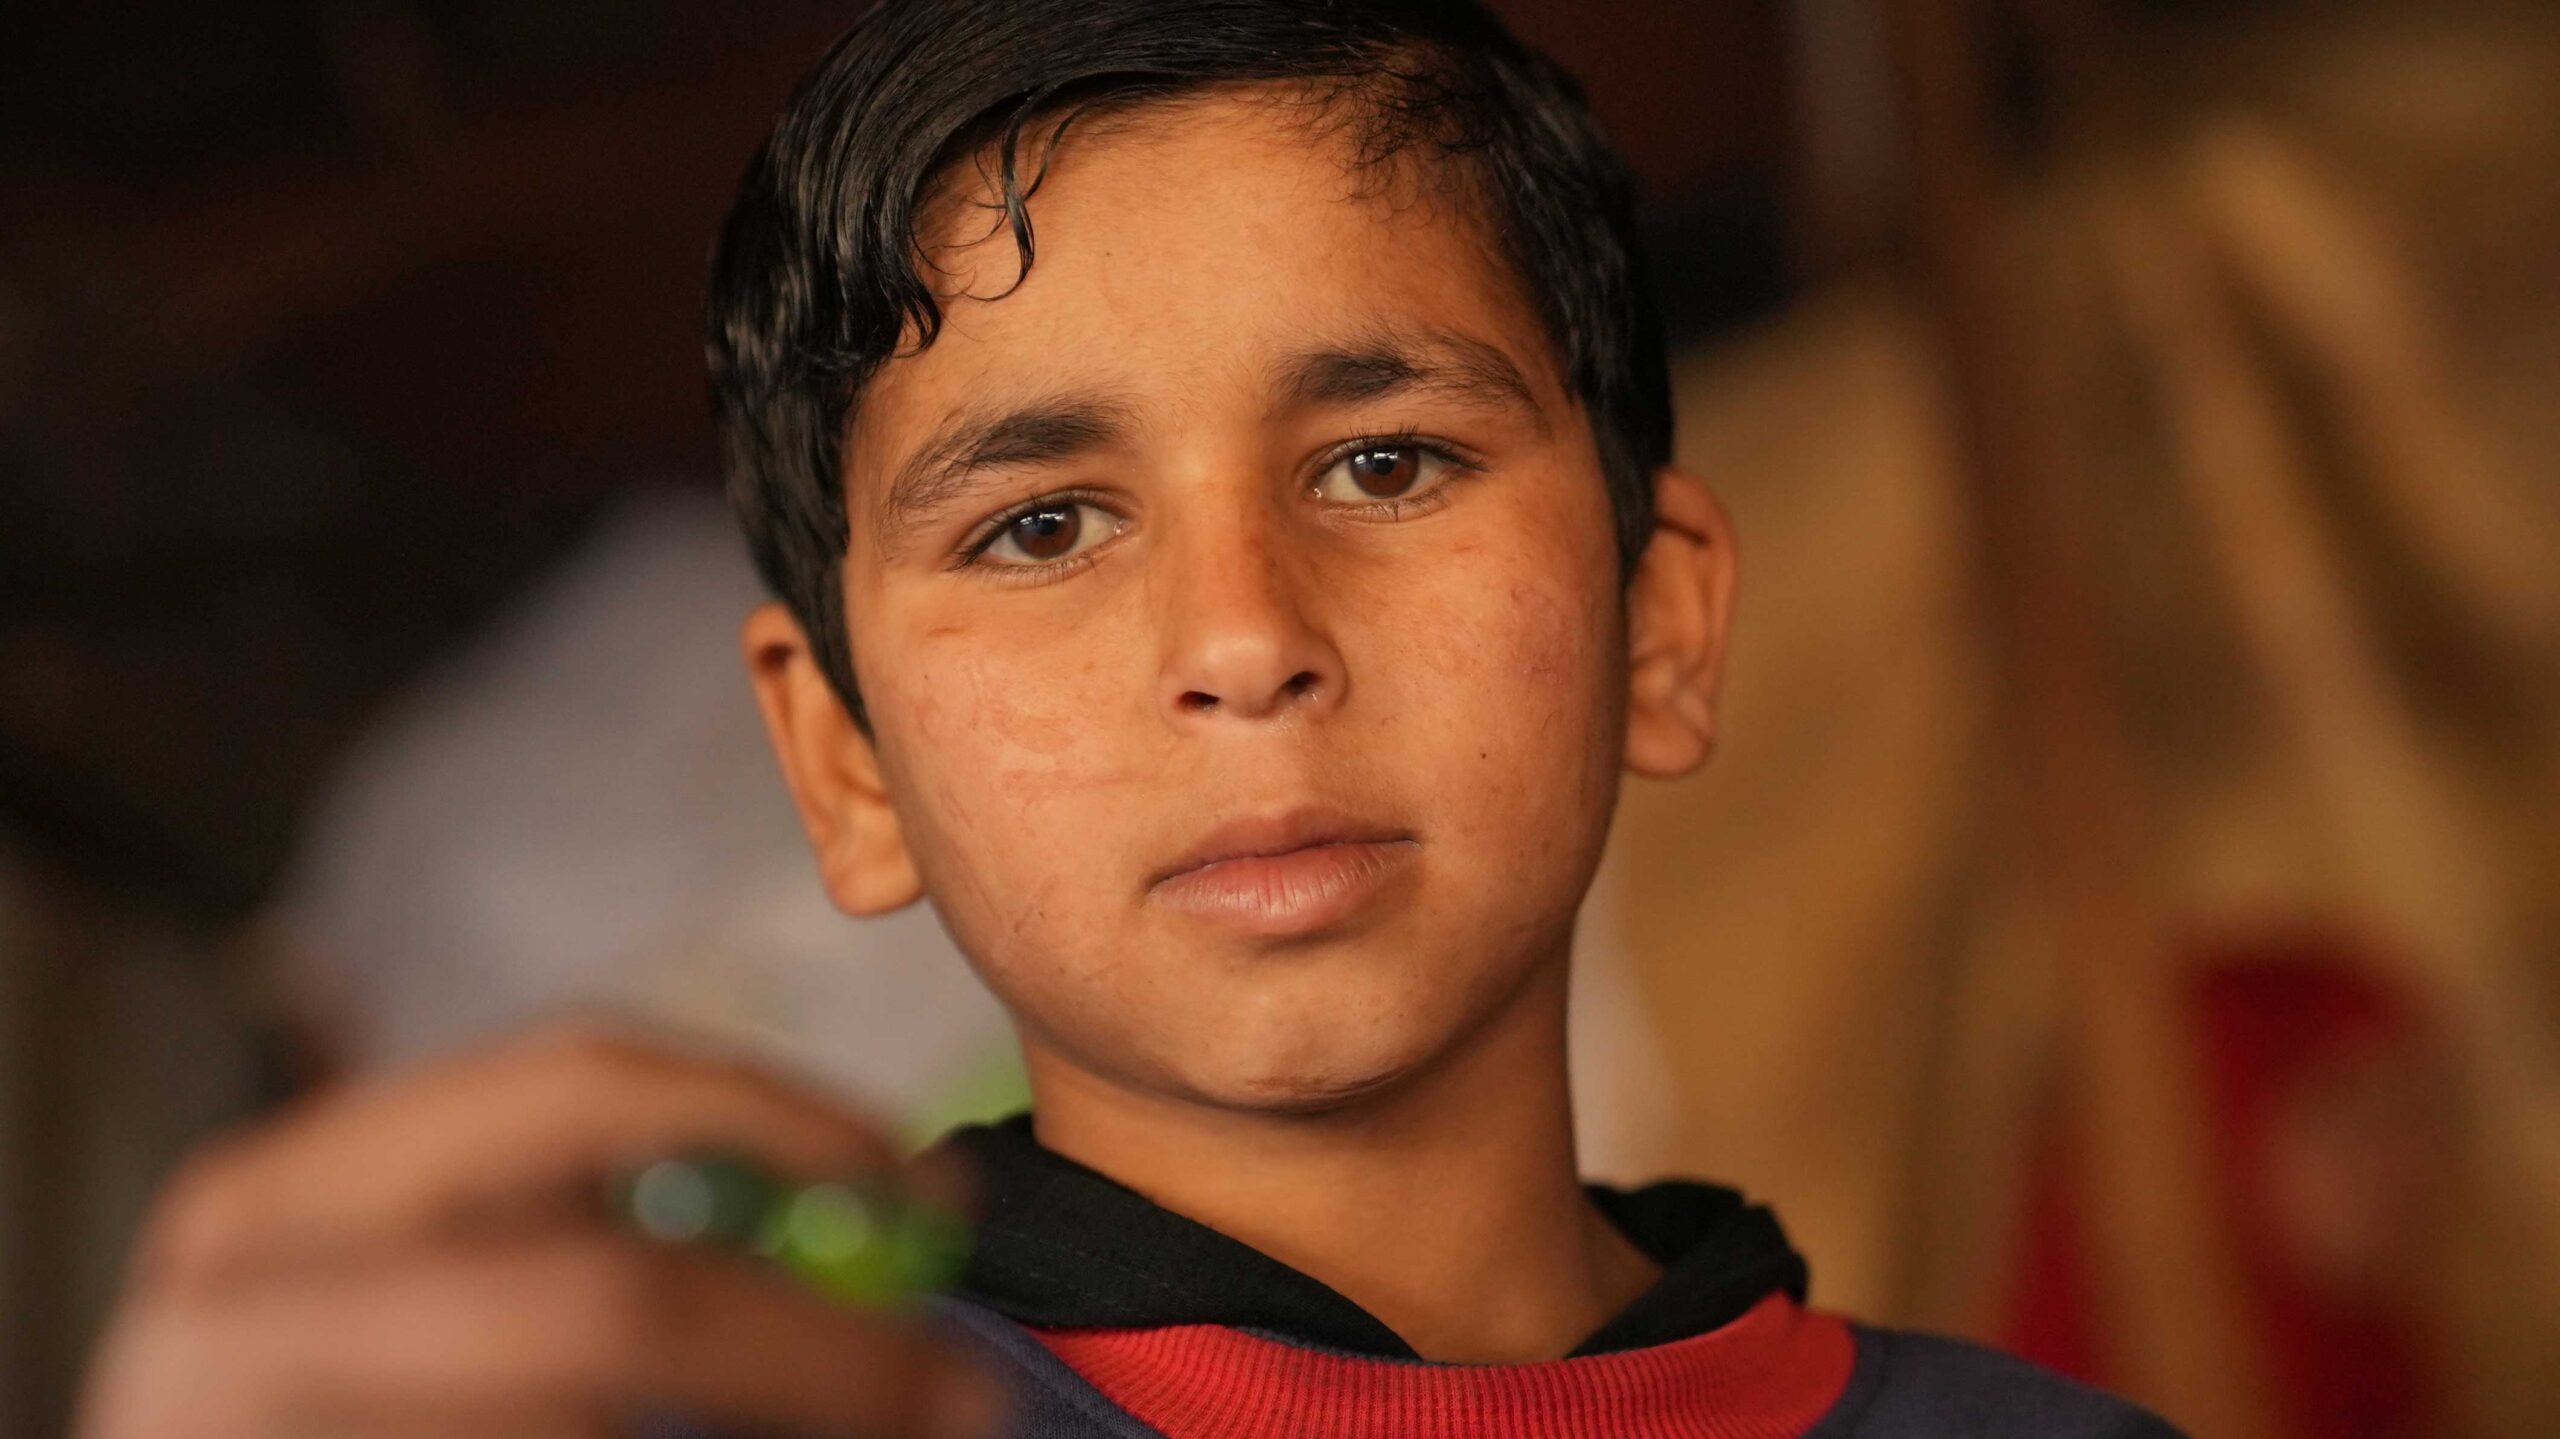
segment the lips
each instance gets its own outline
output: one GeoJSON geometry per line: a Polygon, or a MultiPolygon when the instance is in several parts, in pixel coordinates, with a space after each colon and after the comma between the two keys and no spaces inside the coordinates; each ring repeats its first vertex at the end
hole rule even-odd
{"type": "Polygon", "coordinates": [[[1150,881],[1149,900],[1202,920],[1264,936],[1287,937],[1316,933],[1356,916],[1408,874],[1421,848],[1411,832],[1327,811],[1303,810],[1243,819],[1219,826],[1182,858],[1150,881]]]}

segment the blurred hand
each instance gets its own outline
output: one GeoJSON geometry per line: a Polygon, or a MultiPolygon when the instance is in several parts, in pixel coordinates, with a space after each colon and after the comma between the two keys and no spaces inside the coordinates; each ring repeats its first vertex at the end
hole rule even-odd
{"type": "Polygon", "coordinates": [[[131,1261],[125,1294],[91,1367],[75,1431],[80,1439],[287,1439],[291,1436],[603,1436],[646,1413],[680,1413],[710,1425],[795,1435],[961,1436],[987,1433],[1002,1414],[999,1391],[975,1365],[918,1325],[832,1306],[744,1259],[652,1244],[611,1227],[598,1197],[608,1176],[668,1153],[711,1147],[752,1155],[792,1178],[858,1176],[895,1162],[879,1130],[822,1099],[743,1065],[680,1055],[593,1027],[557,1028],[397,1080],[335,1093],[193,1159],[164,1192],[131,1261]]]}

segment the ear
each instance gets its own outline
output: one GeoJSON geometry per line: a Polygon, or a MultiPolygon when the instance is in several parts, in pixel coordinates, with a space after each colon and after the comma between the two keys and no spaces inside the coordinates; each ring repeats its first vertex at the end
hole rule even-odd
{"type": "Polygon", "coordinates": [[[742,642],[750,681],[781,768],[816,857],[823,883],[836,906],[852,916],[872,916],[902,907],[921,896],[921,881],[884,788],[874,745],[854,721],[826,677],[799,623],[782,604],[767,602],[750,614],[742,629],[742,642]]]}
{"type": "Polygon", "coordinates": [[[1716,743],[1716,707],[1735,583],[1734,547],[1730,522],[1721,505],[1699,480],[1668,466],[1655,475],[1655,531],[1642,554],[1628,593],[1629,704],[1624,763],[1630,772],[1666,779],[1686,774],[1704,762],[1716,743]]]}

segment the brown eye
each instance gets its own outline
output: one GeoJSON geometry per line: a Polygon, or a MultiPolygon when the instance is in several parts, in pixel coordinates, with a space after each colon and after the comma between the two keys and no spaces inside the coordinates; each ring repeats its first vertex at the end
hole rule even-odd
{"type": "Polygon", "coordinates": [[[1035,510],[1019,516],[1006,527],[1004,536],[1022,556],[1035,561],[1054,560],[1072,552],[1082,528],[1079,505],[1059,505],[1035,510]]]}
{"type": "Polygon", "coordinates": [[[1411,448],[1381,447],[1356,452],[1345,459],[1344,463],[1354,483],[1363,493],[1376,498],[1393,498],[1409,490],[1420,477],[1422,467],[1419,452],[1411,448]]]}
{"type": "Polygon", "coordinates": [[[1412,499],[1436,489],[1453,471],[1468,467],[1431,444],[1370,442],[1338,455],[1317,479],[1311,490],[1318,498],[1351,505],[1412,499]]]}
{"type": "Polygon", "coordinates": [[[1003,521],[976,553],[977,559],[1001,567],[1032,568],[1068,559],[1114,537],[1121,530],[1110,511],[1090,502],[1060,498],[1039,502],[1003,521]]]}

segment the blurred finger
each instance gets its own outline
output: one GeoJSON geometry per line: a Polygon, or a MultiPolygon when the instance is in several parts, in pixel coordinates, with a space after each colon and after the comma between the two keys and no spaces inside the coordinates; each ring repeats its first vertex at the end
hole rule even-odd
{"type": "Polygon", "coordinates": [[[313,1264],[352,1249],[416,1240],[468,1222],[557,1213],[592,1205],[603,1177],[670,1152],[712,1147],[747,1153],[787,1174],[810,1178],[868,1173],[890,1165],[896,1153],[879,1128],[824,1097],[745,1064],[676,1052],[611,1030],[580,1026],[552,1030],[399,1079],[342,1091],[205,1157],[174,1183],[137,1251],[136,1282],[211,1282],[263,1264],[313,1264]]]}

